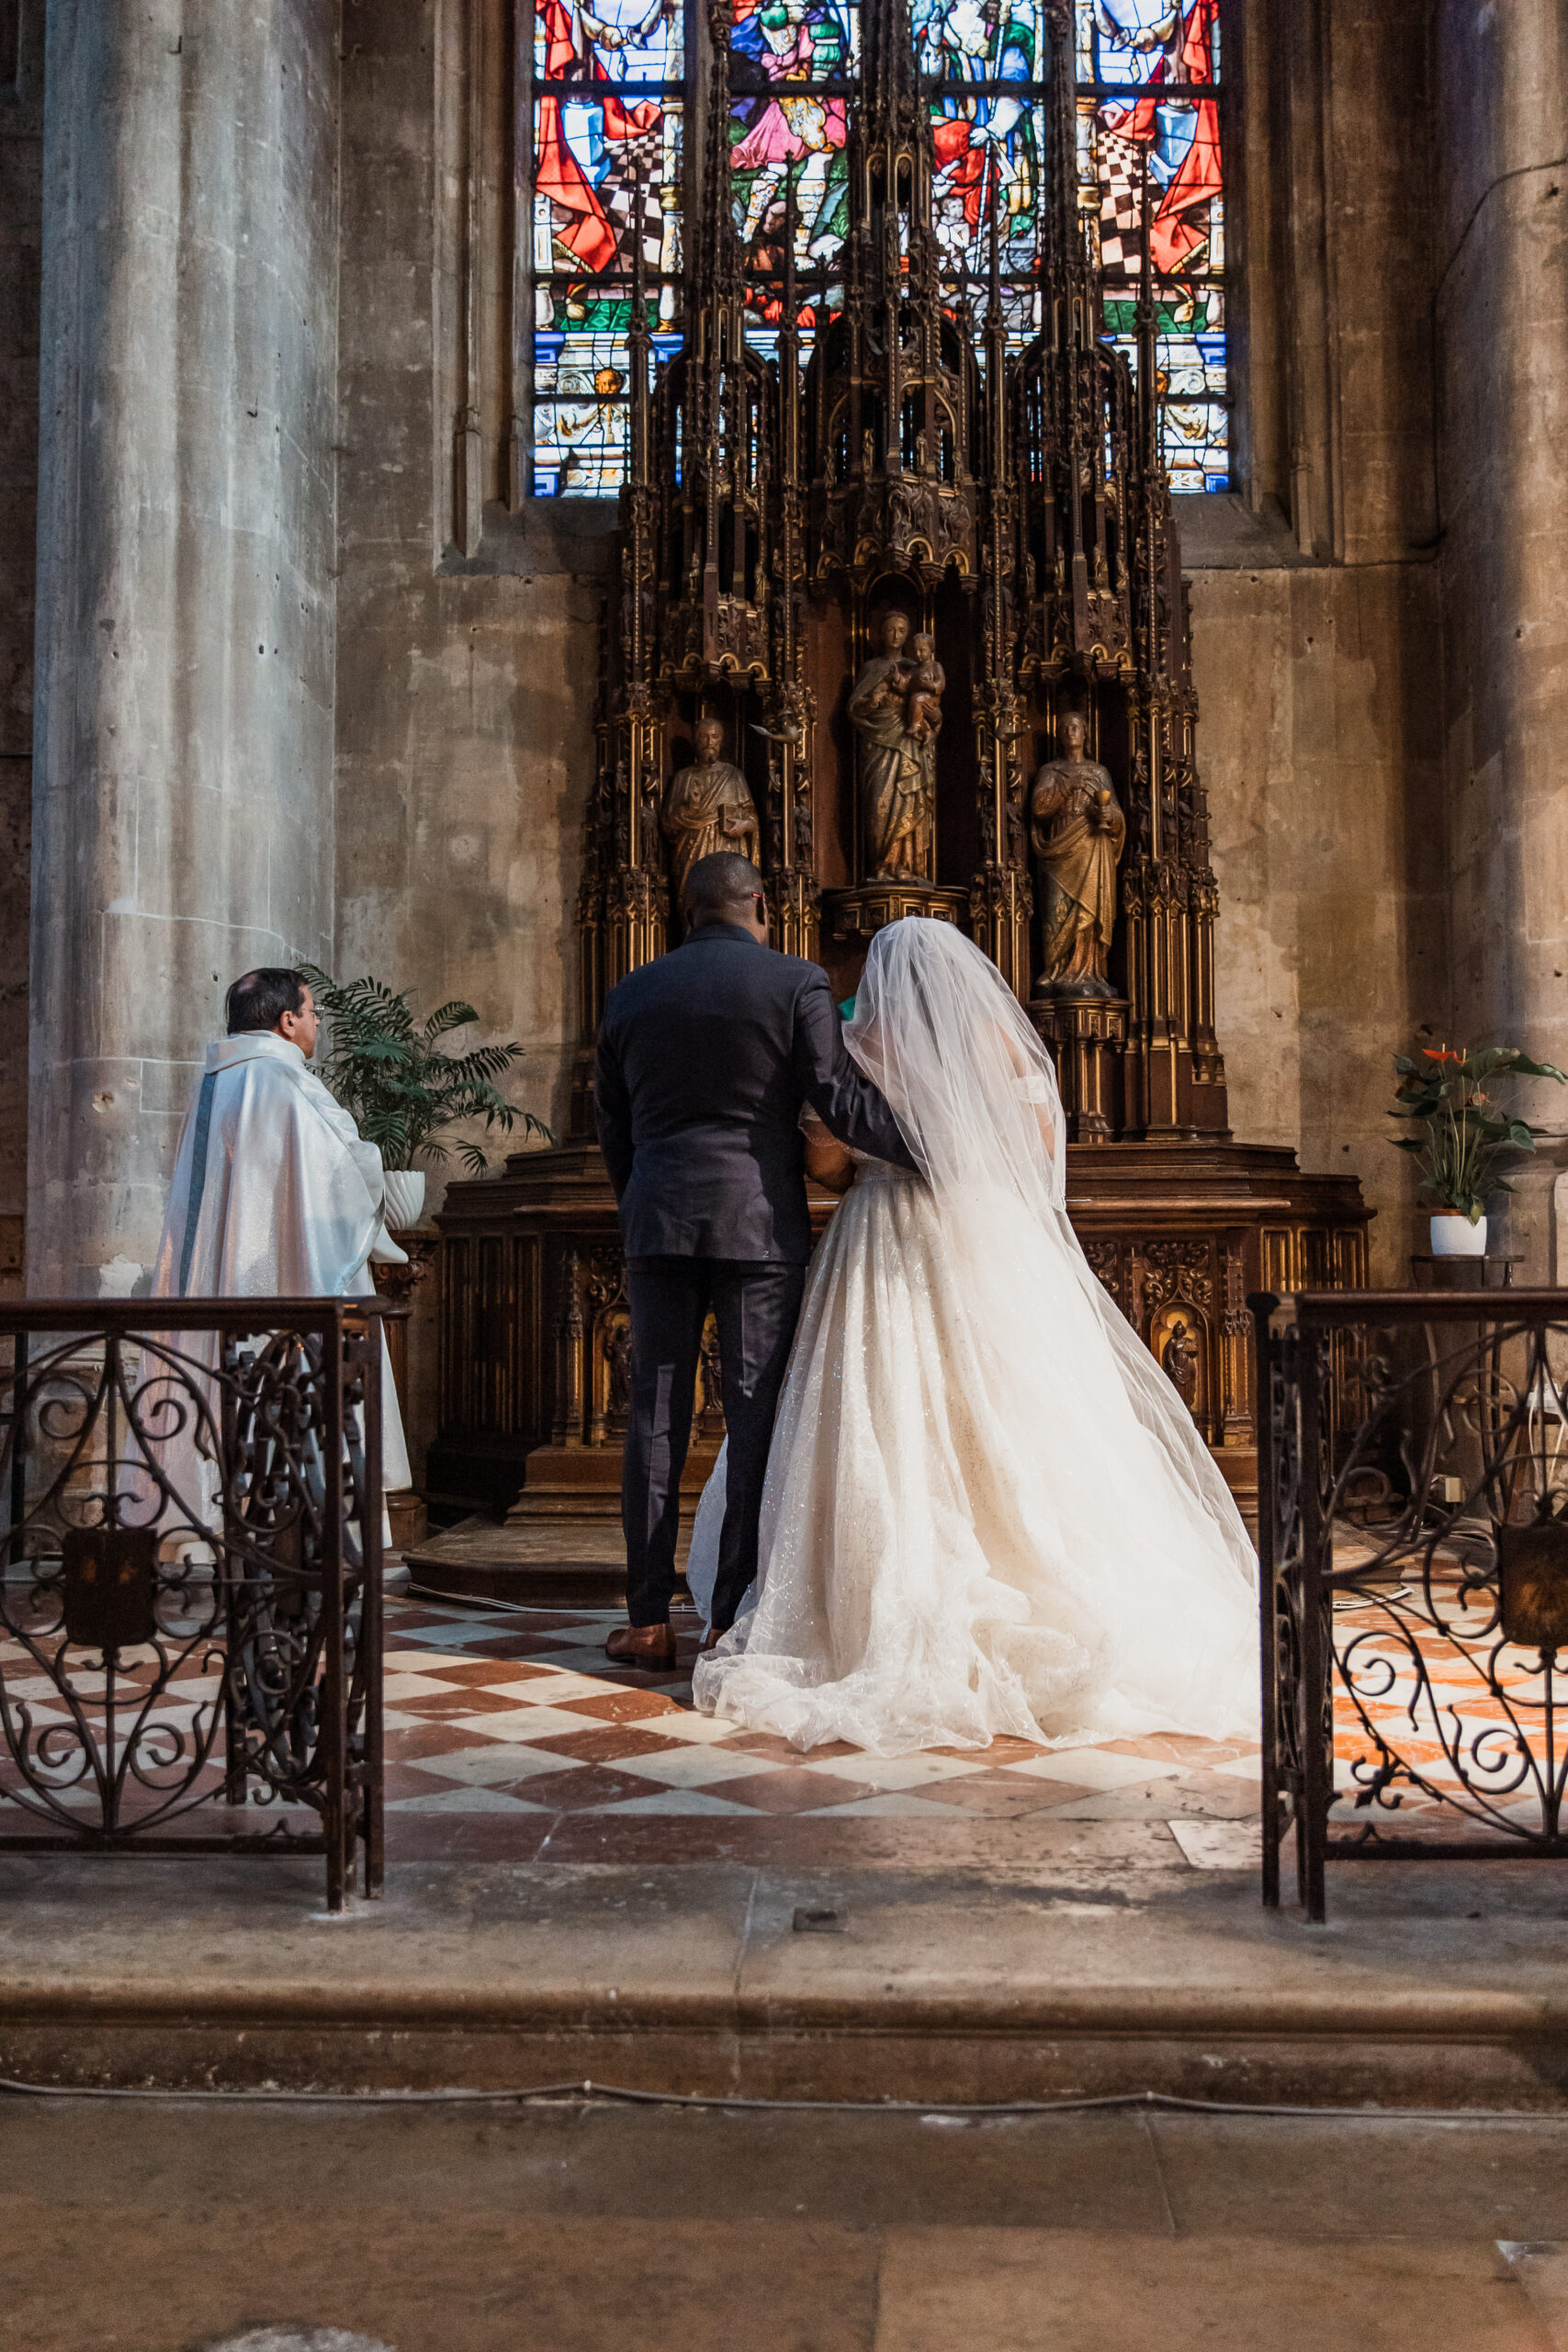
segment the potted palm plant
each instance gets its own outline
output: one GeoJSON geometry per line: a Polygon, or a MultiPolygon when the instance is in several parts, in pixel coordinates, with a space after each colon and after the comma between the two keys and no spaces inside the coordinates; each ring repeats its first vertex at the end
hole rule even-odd
{"type": "Polygon", "coordinates": [[[1508,1078],[1540,1078],[1568,1084],[1568,1076],[1555,1067],[1535,1061],[1515,1047],[1495,1046],[1477,1050],[1420,1047],[1418,1057],[1393,1057],[1400,1082],[1392,1116],[1411,1120],[1422,1132],[1393,1138],[1396,1148],[1417,1156],[1420,1189],[1433,1204],[1429,1227],[1434,1256],[1484,1256],[1487,1238],[1486,1201],[1489,1193],[1512,1190],[1497,1172],[1500,1159],[1512,1152],[1533,1152],[1541,1130],[1505,1110],[1491,1090],[1508,1078]]]}
{"type": "MultiPolygon", "coordinates": [[[[451,1155],[441,1136],[454,1125],[479,1119],[487,1135],[496,1129],[511,1136],[522,1121],[523,1132],[553,1141],[550,1129],[531,1112],[514,1110],[495,1084],[525,1050],[516,1042],[479,1046],[461,1056],[446,1051],[441,1042],[479,1019],[474,1008],[459,1000],[446,1003],[419,1023],[405,991],[395,991],[370,975],[341,985],[313,966],[302,967],[331,1034],[320,1074],[336,1099],[353,1114],[364,1139],[378,1145],[387,1173],[387,1225],[403,1230],[416,1223],[424,1204],[425,1170],[415,1166],[416,1158],[440,1162],[451,1155]]],[[[489,1161],[479,1144],[469,1136],[455,1147],[469,1174],[484,1174],[489,1161]]]]}

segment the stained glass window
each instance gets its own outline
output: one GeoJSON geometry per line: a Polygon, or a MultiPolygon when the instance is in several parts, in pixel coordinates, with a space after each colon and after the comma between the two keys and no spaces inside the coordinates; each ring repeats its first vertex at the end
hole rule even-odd
{"type": "Polygon", "coordinates": [[[1033,296],[1041,181],[1043,78],[1045,74],[1044,29],[1036,0],[997,6],[994,0],[916,0],[910,15],[922,73],[942,79],[931,105],[936,157],[935,222],[945,266],[983,279],[989,267],[990,216],[996,210],[1010,343],[1028,341],[1038,326],[1033,296]]]}
{"type": "MultiPolygon", "coordinates": [[[[624,467],[633,251],[640,236],[656,350],[678,345],[684,170],[682,128],[694,96],[686,0],[526,0],[534,21],[530,155],[520,207],[531,224],[535,494],[613,497],[624,467]]],[[[1135,361],[1134,311],[1146,261],[1153,272],[1167,460],[1177,491],[1228,487],[1223,194],[1218,121],[1219,0],[1075,0],[1080,203],[1098,237],[1108,335],[1135,361]]],[[[802,351],[841,297],[849,119],[860,85],[859,0],[732,0],[730,158],[734,212],[749,273],[749,332],[764,353],[777,344],[791,190],[802,351]]],[[[1039,329],[1037,254],[1049,60],[1044,0],[908,0],[911,27],[930,92],[936,156],[935,223],[945,267],[980,309],[996,214],[1010,345],[1021,350],[1039,329]]]]}
{"type": "MultiPolygon", "coordinates": [[[[777,334],[789,189],[794,187],[796,270],[804,353],[821,316],[842,299],[838,275],[845,230],[848,116],[859,87],[860,8],[849,0],[733,0],[731,166],[736,216],[752,288],[749,314],[754,344],[768,350],[777,334]]],[[[989,266],[989,218],[997,211],[1010,342],[1019,349],[1037,332],[1036,257],[1043,99],[1043,10],[1035,0],[910,0],[909,14],[920,72],[930,85],[935,153],[934,220],[945,271],[983,282],[989,266]]],[[[977,308],[984,307],[978,281],[969,288],[977,308]]]]}
{"type": "Polygon", "coordinates": [[[533,314],[534,494],[609,497],[619,490],[624,468],[633,254],[641,237],[655,339],[673,345],[678,305],[686,54],[682,0],[598,0],[592,12],[577,0],[536,0],[534,20],[531,161],[525,200],[530,208],[533,314]]]}
{"type": "Polygon", "coordinates": [[[793,189],[803,354],[808,347],[822,309],[834,307],[840,289],[834,282],[846,230],[848,111],[859,82],[859,9],[853,0],[732,0],[730,159],[735,218],[749,277],[748,324],[751,341],[765,353],[773,345],[782,311],[782,281],[790,195],[793,189]]]}
{"type": "Polygon", "coordinates": [[[1224,491],[1231,480],[1224,295],[1224,197],[1217,92],[1220,76],[1219,0],[1076,0],[1080,201],[1098,230],[1106,334],[1135,361],[1134,311],[1146,262],[1152,271],[1167,467],[1176,492],[1224,491]]]}

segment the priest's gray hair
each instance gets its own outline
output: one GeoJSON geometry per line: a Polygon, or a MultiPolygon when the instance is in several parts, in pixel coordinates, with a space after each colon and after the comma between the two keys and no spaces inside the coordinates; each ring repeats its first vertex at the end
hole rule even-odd
{"type": "Polygon", "coordinates": [[[683,910],[689,926],[711,921],[722,921],[744,911],[762,889],[762,877],[755,864],[735,853],[716,852],[695,861],[687,877],[683,894],[683,910]]]}

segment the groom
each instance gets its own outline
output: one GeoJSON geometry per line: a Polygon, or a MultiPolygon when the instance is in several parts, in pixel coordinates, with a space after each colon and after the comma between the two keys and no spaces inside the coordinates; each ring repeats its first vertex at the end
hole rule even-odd
{"type": "Polygon", "coordinates": [[[823,968],[769,950],[766,905],[760,871],[741,855],[718,852],[694,864],[683,890],[686,935],[680,947],[633,972],[608,995],[600,1026],[595,1082],[597,1132],[619,1205],[632,1329],[631,1396],[622,1490],[629,1622],[605,1644],[610,1657],[658,1668],[675,1662],[669,1611],[675,1577],[681,1478],[687,1453],[701,1335],[710,1308],[716,1320],[728,1446],[726,1504],[708,1643],[728,1628],[756,1572],[759,1515],[771,1433],[812,1248],[799,1114],[808,1102],[840,1139],[906,1168],[914,1165],[886,1102],[849,1057],[823,968]]]}

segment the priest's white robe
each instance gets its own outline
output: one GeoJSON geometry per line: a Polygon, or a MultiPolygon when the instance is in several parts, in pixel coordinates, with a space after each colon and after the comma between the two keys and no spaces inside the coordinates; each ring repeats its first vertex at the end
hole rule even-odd
{"type": "MultiPolygon", "coordinates": [[[[384,1178],[379,1152],[360,1137],[354,1120],[309,1069],[299,1047],[274,1032],[231,1036],[208,1047],[206,1071],[186,1118],[152,1284],[153,1297],[373,1296],[367,1261],[383,1226],[384,1178]]],[[[412,1482],[391,1370],[382,1337],[383,1484],[390,1491],[412,1482]]],[[[200,1523],[214,1524],[216,1512],[209,1468],[175,1442],[164,1472],[200,1523]]],[[[195,1354],[206,1343],[193,1335],[175,1342],[195,1354]]]]}

